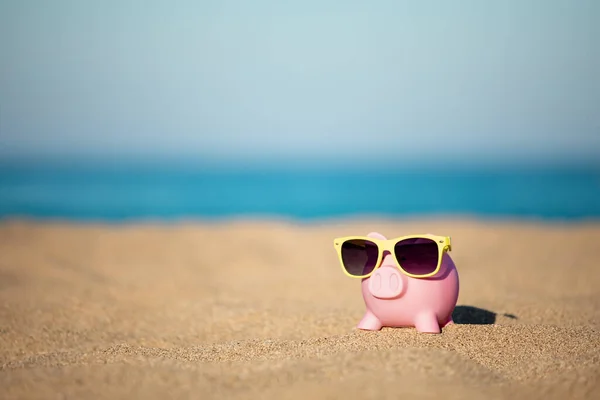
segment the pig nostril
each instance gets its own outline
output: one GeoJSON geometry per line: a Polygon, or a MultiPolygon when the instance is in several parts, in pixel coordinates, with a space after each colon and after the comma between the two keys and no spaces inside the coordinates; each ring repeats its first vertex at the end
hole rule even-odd
{"type": "Polygon", "coordinates": [[[373,288],[376,290],[380,290],[381,288],[381,275],[378,273],[376,273],[374,277],[373,288]]]}
{"type": "Polygon", "coordinates": [[[392,291],[396,291],[398,289],[399,285],[399,279],[397,275],[398,274],[393,274],[390,276],[390,280],[389,285],[390,283],[390,288],[392,291]]]}

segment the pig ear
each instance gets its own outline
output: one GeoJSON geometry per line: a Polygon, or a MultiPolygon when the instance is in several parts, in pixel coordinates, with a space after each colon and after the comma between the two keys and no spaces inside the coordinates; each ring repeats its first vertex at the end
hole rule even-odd
{"type": "Polygon", "coordinates": [[[386,237],[381,234],[377,232],[372,232],[367,235],[368,237],[377,239],[386,240],[386,237]]]}

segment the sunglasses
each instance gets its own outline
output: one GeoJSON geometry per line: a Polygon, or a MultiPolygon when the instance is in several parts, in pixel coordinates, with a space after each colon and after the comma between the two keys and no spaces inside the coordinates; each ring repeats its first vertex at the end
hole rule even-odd
{"type": "Polygon", "coordinates": [[[393,256],[401,271],[408,276],[415,278],[424,278],[431,277],[440,271],[443,254],[451,249],[451,237],[438,236],[425,234],[406,236],[384,240],[363,236],[353,236],[334,239],[334,246],[337,251],[344,273],[348,276],[354,278],[368,278],[381,263],[385,251],[389,251],[393,256]]]}

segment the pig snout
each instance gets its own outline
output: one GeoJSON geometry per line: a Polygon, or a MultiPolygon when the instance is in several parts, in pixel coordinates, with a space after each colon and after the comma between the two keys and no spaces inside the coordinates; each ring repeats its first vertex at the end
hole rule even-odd
{"type": "Polygon", "coordinates": [[[400,295],[405,284],[403,281],[403,276],[397,268],[390,266],[382,266],[376,270],[370,278],[368,287],[370,292],[374,297],[382,299],[388,299],[396,297],[400,295]]]}

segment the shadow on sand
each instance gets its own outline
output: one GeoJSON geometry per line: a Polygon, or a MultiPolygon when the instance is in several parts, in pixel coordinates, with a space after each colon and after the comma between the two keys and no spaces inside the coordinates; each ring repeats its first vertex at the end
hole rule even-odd
{"type": "MultiPolygon", "coordinates": [[[[483,325],[494,324],[496,320],[497,314],[491,311],[471,306],[460,305],[455,307],[453,314],[453,319],[454,323],[459,324],[483,325]]],[[[501,314],[505,317],[513,319],[517,319],[516,315],[508,314],[501,314]]]]}

